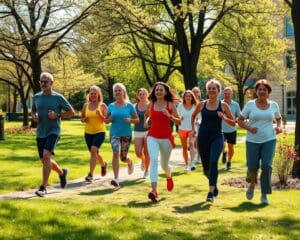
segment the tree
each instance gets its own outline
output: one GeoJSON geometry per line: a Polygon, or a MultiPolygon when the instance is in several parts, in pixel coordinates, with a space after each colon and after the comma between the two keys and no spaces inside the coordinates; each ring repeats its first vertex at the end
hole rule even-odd
{"type": "Polygon", "coordinates": [[[255,14],[251,13],[246,13],[242,16],[225,16],[215,30],[213,36],[218,47],[221,59],[225,61],[229,71],[228,72],[229,76],[228,80],[230,84],[236,87],[239,99],[239,104],[242,108],[244,105],[244,97],[248,89],[254,86],[249,85],[250,80],[254,84],[256,79],[269,77],[276,76],[276,80],[278,79],[283,83],[286,73],[282,67],[282,63],[278,57],[284,52],[286,45],[284,40],[276,38],[276,34],[280,31],[277,26],[280,14],[280,9],[270,2],[266,12],[259,12],[255,14]],[[274,14],[277,10],[278,14],[274,14]]]}
{"type": "Polygon", "coordinates": [[[174,47],[178,52],[180,64],[172,66],[182,74],[184,80],[185,88],[190,89],[197,84],[197,69],[202,49],[215,26],[228,14],[234,15],[243,13],[243,7],[245,4],[256,5],[258,1],[246,0],[235,1],[221,0],[213,0],[183,1],[179,0],[173,1],[164,0],[158,1],[132,1],[130,4],[128,1],[117,0],[113,1],[101,1],[101,8],[102,13],[108,12],[114,26],[118,23],[121,31],[133,34],[140,39],[165,45],[174,47]]]}
{"type": "MultiPolygon", "coordinates": [[[[296,59],[296,113],[296,118],[295,135],[295,139],[294,143],[295,147],[295,151],[297,152],[297,156],[300,156],[300,0],[285,0],[285,1],[290,8],[291,10],[291,15],[294,28],[295,41],[296,59]]],[[[300,161],[295,161],[295,163],[293,167],[293,176],[296,177],[300,177],[300,161]]]]}
{"type": "MultiPolygon", "coordinates": [[[[28,65],[20,62],[15,62],[7,61],[7,58],[0,57],[0,63],[2,63],[0,69],[0,82],[4,82],[13,88],[13,93],[14,99],[13,103],[15,108],[17,102],[18,96],[22,104],[23,114],[23,126],[29,126],[28,111],[27,101],[31,90],[29,83],[30,75],[30,71],[28,65]]],[[[24,48],[21,46],[19,47],[10,49],[10,55],[19,58],[28,59],[28,55],[24,48]]],[[[11,111],[15,113],[15,110],[11,111]]]]}
{"type": "Polygon", "coordinates": [[[95,0],[89,5],[87,0],[78,5],[75,0],[66,1],[60,0],[36,0],[32,1],[22,0],[18,1],[4,0],[0,4],[0,54],[8,60],[17,64],[26,63],[30,69],[32,75],[29,81],[30,86],[34,93],[40,91],[39,79],[42,69],[42,59],[50,52],[54,49],[66,44],[68,42],[66,38],[67,34],[78,24],[89,16],[90,12],[99,0],[95,0]],[[23,46],[28,51],[29,57],[29,62],[25,59],[19,59],[7,54],[7,46],[23,46]]]}

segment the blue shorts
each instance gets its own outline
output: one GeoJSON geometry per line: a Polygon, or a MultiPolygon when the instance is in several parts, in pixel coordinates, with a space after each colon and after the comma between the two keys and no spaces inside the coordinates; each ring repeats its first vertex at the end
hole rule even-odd
{"type": "Polygon", "coordinates": [[[237,131],[233,131],[235,132],[231,132],[229,133],[223,132],[224,138],[224,142],[226,142],[230,144],[234,144],[232,145],[236,144],[236,141],[237,131]]]}
{"type": "Polygon", "coordinates": [[[52,134],[44,138],[37,138],[36,140],[39,156],[41,160],[43,158],[43,154],[44,150],[45,149],[49,151],[54,155],[54,150],[58,142],[60,137],[57,135],[52,134]]]}
{"type": "Polygon", "coordinates": [[[104,141],[105,139],[105,132],[99,132],[101,133],[91,134],[85,133],[85,138],[86,144],[89,150],[91,150],[91,147],[94,146],[98,148],[99,149],[104,141]]]}

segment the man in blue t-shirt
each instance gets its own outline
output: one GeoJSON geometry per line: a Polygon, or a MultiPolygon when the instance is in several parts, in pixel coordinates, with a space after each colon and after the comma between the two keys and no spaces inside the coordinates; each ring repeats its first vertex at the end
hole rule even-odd
{"type": "MultiPolygon", "coordinates": [[[[227,164],[226,165],[227,170],[231,170],[231,160],[234,154],[234,145],[236,144],[236,140],[237,132],[236,127],[233,127],[229,125],[224,121],[222,121],[222,129],[224,137],[224,143],[222,161],[222,162],[227,164]],[[226,141],[227,143],[228,153],[226,150],[226,141]]],[[[239,104],[233,100],[232,101],[233,93],[233,89],[230,87],[226,87],[223,91],[223,98],[224,96],[223,102],[226,102],[229,106],[233,116],[236,120],[239,116],[241,111],[240,108],[239,104]]]]}
{"type": "Polygon", "coordinates": [[[59,139],[61,130],[60,129],[61,119],[69,118],[74,115],[74,110],[68,101],[60,94],[52,90],[53,84],[53,76],[49,73],[43,72],[40,77],[41,92],[34,94],[32,110],[32,120],[37,123],[36,140],[39,156],[43,165],[43,177],[42,184],[39,189],[35,193],[42,198],[47,193],[46,188],[51,170],[55,171],[59,174],[61,188],[65,188],[67,181],[67,169],[60,168],[56,162],[50,157],[54,154],[54,150],[59,139]]]}

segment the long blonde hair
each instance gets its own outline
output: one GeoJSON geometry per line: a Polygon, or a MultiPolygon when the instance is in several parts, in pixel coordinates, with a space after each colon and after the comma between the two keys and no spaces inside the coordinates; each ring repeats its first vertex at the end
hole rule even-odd
{"type": "Polygon", "coordinates": [[[127,102],[129,102],[129,99],[126,88],[124,85],[125,84],[119,83],[115,83],[113,86],[113,91],[114,91],[116,87],[120,87],[123,91],[124,95],[124,100],[127,102]]]}

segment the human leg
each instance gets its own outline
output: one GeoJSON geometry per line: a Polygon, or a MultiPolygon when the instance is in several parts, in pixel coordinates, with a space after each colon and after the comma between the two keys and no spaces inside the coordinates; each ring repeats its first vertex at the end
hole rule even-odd
{"type": "Polygon", "coordinates": [[[247,173],[246,180],[249,184],[246,194],[247,199],[250,200],[253,198],[255,185],[257,184],[257,178],[259,166],[259,163],[261,155],[260,150],[261,152],[261,144],[249,142],[246,141],[246,151],[247,169],[247,173]]]}
{"type": "Polygon", "coordinates": [[[260,179],[261,185],[261,193],[264,194],[271,194],[272,192],[271,180],[272,170],[272,164],[275,152],[276,142],[276,140],[272,140],[262,144],[261,155],[261,175],[260,179]]]}

